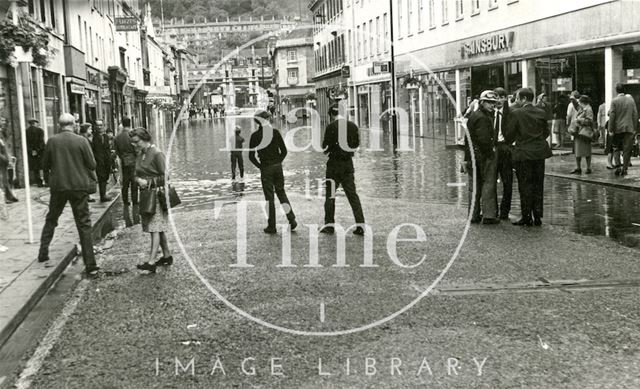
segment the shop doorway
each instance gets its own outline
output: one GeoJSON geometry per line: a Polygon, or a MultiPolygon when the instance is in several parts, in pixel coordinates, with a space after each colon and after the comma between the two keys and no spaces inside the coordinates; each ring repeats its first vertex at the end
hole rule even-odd
{"type": "Polygon", "coordinates": [[[504,63],[490,65],[471,68],[471,92],[474,97],[478,96],[485,90],[492,90],[498,87],[505,87],[504,70],[504,63]]]}
{"type": "Polygon", "coordinates": [[[577,69],[577,89],[582,95],[586,95],[592,99],[591,105],[594,113],[598,113],[598,107],[605,101],[605,93],[604,89],[605,83],[604,54],[604,50],[595,50],[591,51],[578,53],[576,57],[577,69]]]}

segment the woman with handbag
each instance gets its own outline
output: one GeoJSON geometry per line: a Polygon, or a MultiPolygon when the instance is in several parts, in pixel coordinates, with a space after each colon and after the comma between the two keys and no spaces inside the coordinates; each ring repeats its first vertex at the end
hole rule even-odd
{"type": "Polygon", "coordinates": [[[165,155],[151,143],[151,136],[145,128],[137,128],[130,133],[131,142],[136,148],[137,152],[135,172],[135,179],[140,188],[140,199],[139,204],[143,231],[151,234],[151,247],[148,261],[137,265],[138,269],[155,273],[157,266],[167,266],[172,264],[173,260],[165,233],[168,229],[168,212],[161,206],[161,202],[158,198],[158,190],[164,187],[165,171],[165,155]],[[163,257],[156,261],[159,247],[163,251],[163,257]]]}
{"type": "Polygon", "coordinates": [[[576,169],[570,173],[573,174],[582,174],[581,163],[581,159],[584,157],[586,161],[586,174],[592,174],[591,166],[592,142],[595,132],[593,128],[594,124],[594,116],[593,111],[590,105],[590,100],[588,96],[584,95],[578,99],[579,108],[575,120],[577,124],[574,137],[574,145],[576,161],[576,169]]]}

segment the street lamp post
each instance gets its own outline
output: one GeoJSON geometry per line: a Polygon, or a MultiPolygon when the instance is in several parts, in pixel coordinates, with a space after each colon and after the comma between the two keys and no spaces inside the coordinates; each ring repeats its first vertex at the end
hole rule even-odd
{"type": "Polygon", "coordinates": [[[393,145],[393,150],[396,151],[397,149],[398,137],[398,131],[396,111],[396,78],[395,59],[394,36],[394,27],[393,4],[394,0],[389,0],[390,10],[389,8],[390,31],[391,51],[390,49],[391,62],[390,60],[391,70],[391,112],[390,117],[391,121],[393,145]]]}

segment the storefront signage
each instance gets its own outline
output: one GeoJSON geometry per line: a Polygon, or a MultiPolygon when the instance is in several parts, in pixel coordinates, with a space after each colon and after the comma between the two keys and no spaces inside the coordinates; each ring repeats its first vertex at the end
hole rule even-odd
{"type": "Polygon", "coordinates": [[[490,54],[511,49],[512,48],[515,32],[508,32],[504,33],[490,35],[477,39],[463,43],[462,52],[462,58],[471,58],[478,55],[485,54],[490,54]]]}
{"type": "Polygon", "coordinates": [[[70,88],[70,92],[73,94],[80,94],[84,95],[85,93],[85,89],[84,85],[74,84],[76,83],[71,83],[69,84],[70,88]]]}
{"type": "Polygon", "coordinates": [[[350,76],[350,67],[347,65],[343,65],[341,69],[341,77],[345,78],[349,78],[350,76]]]}
{"type": "Polygon", "coordinates": [[[116,31],[137,31],[138,27],[138,21],[136,17],[115,17],[115,21],[116,31]]]}

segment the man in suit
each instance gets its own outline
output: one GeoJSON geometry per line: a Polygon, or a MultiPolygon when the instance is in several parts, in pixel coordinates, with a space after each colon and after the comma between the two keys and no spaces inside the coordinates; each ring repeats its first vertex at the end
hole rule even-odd
{"type": "Polygon", "coordinates": [[[250,138],[249,160],[260,170],[263,192],[268,205],[268,225],[263,231],[268,234],[274,234],[277,232],[276,227],[276,214],[275,209],[274,194],[276,195],[284,209],[292,231],[297,227],[296,218],[286,194],[284,187],[284,179],[282,163],[287,154],[287,149],[283,139],[279,131],[271,126],[270,120],[272,115],[265,111],[260,111],[253,117],[257,125],[257,129],[250,138]],[[255,157],[257,152],[258,158],[255,157]]]}
{"type": "Polygon", "coordinates": [[[473,212],[470,223],[496,224],[500,222],[497,216],[497,175],[496,156],[494,144],[494,125],[495,115],[494,110],[499,98],[492,90],[486,90],[479,97],[479,109],[472,113],[467,123],[468,132],[471,139],[471,146],[466,138],[465,153],[465,169],[469,175],[469,208],[473,203],[473,212]],[[471,166],[472,159],[471,152],[472,148],[475,161],[475,167],[471,166]],[[475,184],[475,197],[471,198],[475,184]]]}
{"type": "Polygon", "coordinates": [[[617,96],[612,100],[609,115],[609,120],[608,131],[612,138],[614,164],[618,167],[615,172],[616,176],[625,176],[630,163],[631,151],[638,126],[638,114],[635,102],[631,96],[624,94],[624,84],[618,83],[616,87],[617,96]],[[620,168],[620,154],[621,150],[623,154],[623,163],[620,168]]]}
{"type": "Polygon", "coordinates": [[[509,143],[515,142],[512,152],[520,194],[522,218],[512,224],[521,226],[542,225],[545,160],[553,155],[546,139],[549,135],[545,111],[533,106],[534,92],[529,88],[520,88],[515,96],[520,108],[512,110],[505,132],[505,140],[509,143]]]}
{"type": "Polygon", "coordinates": [[[497,166],[497,174],[503,186],[503,192],[500,207],[499,218],[502,220],[508,220],[511,207],[512,198],[513,176],[513,167],[511,150],[512,145],[506,142],[504,136],[504,132],[509,117],[510,109],[508,105],[508,94],[504,88],[499,87],[493,90],[498,98],[495,111],[494,128],[494,142],[496,150],[497,166]]]}
{"type": "Polygon", "coordinates": [[[94,133],[92,143],[92,147],[96,163],[96,173],[98,180],[99,193],[101,202],[108,202],[112,200],[112,198],[106,195],[106,187],[111,171],[111,152],[107,135],[104,132],[103,124],[102,120],[97,120],[95,123],[94,133]]]}
{"type": "MultiPolygon", "coordinates": [[[[38,120],[32,117],[29,121],[29,126],[26,130],[26,136],[28,153],[29,157],[28,160],[29,170],[32,178],[39,187],[43,187],[43,182],[40,176],[41,162],[42,156],[45,148],[44,133],[43,129],[37,126],[38,120]]],[[[45,175],[45,181],[48,179],[45,175]]]]}
{"type": "Polygon", "coordinates": [[[76,225],[79,233],[83,259],[86,273],[90,275],[96,275],[99,269],[96,263],[94,254],[90,215],[88,203],[88,196],[91,189],[90,172],[96,169],[96,163],[90,145],[86,139],[74,133],[75,117],[67,112],[60,116],[59,121],[61,132],[48,140],[43,157],[43,169],[49,172],[50,199],[48,212],[42,232],[38,257],[39,262],[49,261],[49,246],[52,239],[60,216],[67,202],[71,204],[76,225]]]}
{"type": "Polygon", "coordinates": [[[341,185],[349,202],[357,225],[352,234],[359,235],[364,235],[364,230],[361,225],[365,223],[363,212],[360,200],[356,190],[354,175],[354,168],[352,158],[354,154],[353,150],[357,149],[360,145],[359,130],[356,124],[339,115],[339,104],[332,104],[328,112],[330,120],[325,132],[323,142],[324,153],[328,155],[325,185],[325,202],[324,206],[325,214],[325,225],[319,232],[331,234],[335,231],[333,225],[335,221],[335,195],[337,188],[341,185]],[[341,128],[346,129],[346,145],[341,144],[339,132],[341,128]]]}

